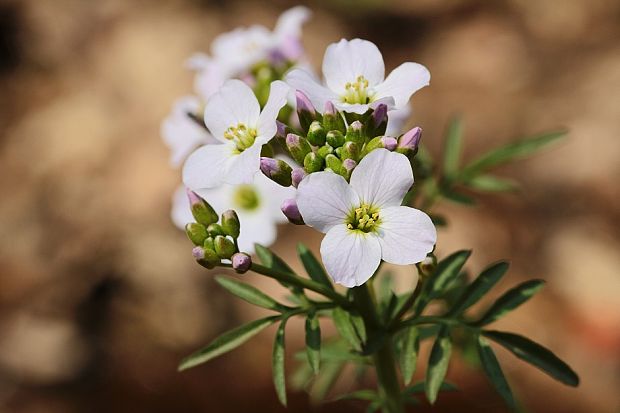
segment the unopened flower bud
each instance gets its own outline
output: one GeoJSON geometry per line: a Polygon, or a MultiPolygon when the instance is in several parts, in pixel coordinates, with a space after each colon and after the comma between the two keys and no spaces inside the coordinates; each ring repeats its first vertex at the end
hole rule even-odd
{"type": "Polygon", "coordinates": [[[213,237],[210,236],[206,238],[203,244],[203,248],[206,249],[214,251],[215,247],[214,246],[214,241],[213,237]]]}
{"type": "Polygon", "coordinates": [[[263,174],[275,182],[281,185],[286,187],[292,185],[291,176],[292,168],[284,161],[277,159],[269,158],[265,157],[261,157],[260,164],[260,168],[263,174]]]}
{"type": "Polygon", "coordinates": [[[347,159],[358,160],[361,152],[361,149],[359,144],[355,142],[351,141],[347,141],[342,147],[340,153],[340,159],[347,159]]]}
{"type": "Polygon", "coordinates": [[[221,262],[215,251],[197,246],[192,251],[193,256],[199,264],[209,269],[211,269],[221,262]]]}
{"type": "Polygon", "coordinates": [[[381,142],[384,148],[390,151],[394,151],[396,149],[398,142],[396,138],[392,137],[384,136],[385,137],[381,137],[381,142]]]}
{"type": "Polygon", "coordinates": [[[324,158],[320,156],[313,152],[307,154],[304,160],[304,168],[307,174],[320,171],[323,167],[324,163],[324,158]]]}
{"type": "Polygon", "coordinates": [[[356,161],[352,159],[345,159],[342,163],[341,173],[345,178],[345,179],[349,180],[352,172],[357,165],[356,161]]]}
{"type": "Polygon", "coordinates": [[[229,239],[224,236],[217,235],[214,240],[215,251],[218,257],[225,259],[229,259],[236,252],[236,248],[233,242],[229,239]]]}
{"type": "Polygon", "coordinates": [[[327,134],[326,136],[326,140],[328,144],[334,148],[337,148],[343,145],[345,141],[345,138],[343,134],[338,130],[330,130],[327,134]]]}
{"type": "Polygon", "coordinates": [[[215,223],[208,226],[207,229],[209,236],[214,237],[218,235],[223,235],[225,234],[223,229],[222,229],[221,225],[215,223]]]}
{"type": "Polygon", "coordinates": [[[360,144],[360,145],[364,143],[365,139],[363,135],[363,124],[359,121],[354,121],[348,126],[345,138],[346,141],[354,142],[360,144]]]}
{"type": "Polygon", "coordinates": [[[433,253],[429,253],[424,259],[424,260],[417,264],[416,265],[421,275],[427,277],[433,274],[437,266],[437,259],[433,253]]]}
{"type": "Polygon", "coordinates": [[[240,231],[240,223],[237,214],[234,210],[227,210],[222,214],[221,219],[221,226],[225,234],[230,236],[235,239],[239,237],[240,231]]]}
{"type": "Polygon", "coordinates": [[[202,198],[197,194],[191,190],[187,189],[187,194],[189,201],[192,214],[194,218],[197,222],[202,224],[206,226],[210,224],[218,221],[218,216],[214,209],[202,198]]]}
{"type": "Polygon", "coordinates": [[[303,179],[307,174],[303,168],[294,168],[291,174],[292,181],[292,185],[296,188],[303,179]]]}
{"type": "Polygon", "coordinates": [[[307,138],[310,144],[317,146],[324,146],[326,139],[326,132],[321,123],[317,121],[313,121],[309,127],[307,134],[307,138]]]}
{"type": "Polygon", "coordinates": [[[232,263],[232,267],[237,273],[242,274],[246,272],[250,269],[252,262],[251,257],[245,253],[239,252],[232,255],[231,259],[232,263]]]}
{"type": "Polygon", "coordinates": [[[329,154],[333,153],[335,149],[328,144],[326,144],[318,149],[317,152],[317,153],[320,157],[324,158],[329,154]]]}
{"type": "Polygon", "coordinates": [[[287,134],[289,133],[290,129],[287,125],[277,120],[276,119],[276,124],[277,128],[276,131],[275,138],[278,138],[285,139],[287,134]]]}
{"type": "Polygon", "coordinates": [[[205,240],[208,236],[207,230],[205,226],[199,223],[189,223],[185,226],[185,230],[188,237],[196,246],[202,246],[205,240]]]}
{"type": "Polygon", "coordinates": [[[295,199],[287,199],[283,201],[281,206],[281,210],[286,217],[290,223],[297,225],[304,225],[303,219],[300,213],[295,199]]]}
{"type": "Polygon", "coordinates": [[[407,155],[415,154],[417,151],[419,143],[421,139],[422,129],[419,127],[414,127],[401,136],[398,140],[398,145],[396,149],[397,152],[407,155]]]}
{"type": "Polygon", "coordinates": [[[298,135],[291,133],[289,133],[286,138],[286,145],[289,152],[293,158],[297,163],[302,164],[305,157],[312,149],[310,145],[306,139],[298,135]]]}
{"type": "Polygon", "coordinates": [[[336,130],[345,131],[345,125],[341,115],[336,109],[334,105],[331,101],[327,101],[324,108],[323,117],[323,126],[325,130],[336,130]]]}
{"type": "Polygon", "coordinates": [[[333,172],[338,173],[340,172],[342,165],[342,161],[336,156],[332,154],[330,154],[325,158],[326,168],[330,168],[333,172]]]}
{"type": "Polygon", "coordinates": [[[381,136],[377,136],[369,141],[364,147],[362,151],[362,157],[366,156],[367,154],[376,149],[381,148],[386,148],[385,144],[390,145],[394,143],[390,140],[385,138],[389,138],[387,137],[381,136]]]}
{"type": "Polygon", "coordinates": [[[319,116],[309,98],[302,91],[298,90],[295,92],[296,98],[297,111],[300,125],[304,131],[307,131],[311,123],[319,118],[319,116]]]}
{"type": "Polygon", "coordinates": [[[385,134],[387,126],[388,120],[388,114],[387,105],[383,104],[379,104],[373,111],[371,118],[370,116],[369,132],[368,130],[370,136],[376,136],[385,134]]]}

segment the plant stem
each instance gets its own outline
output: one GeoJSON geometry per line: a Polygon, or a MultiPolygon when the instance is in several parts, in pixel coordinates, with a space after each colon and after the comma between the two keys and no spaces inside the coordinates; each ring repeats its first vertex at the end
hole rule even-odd
{"type": "MultiPolygon", "coordinates": [[[[382,393],[385,400],[384,408],[384,412],[389,413],[404,413],[401,397],[400,386],[396,369],[391,336],[388,336],[383,342],[381,347],[377,352],[373,354],[373,361],[376,371],[379,388],[382,393]]],[[[385,328],[381,325],[371,293],[368,284],[352,289],[355,304],[360,314],[364,320],[365,326],[369,336],[376,334],[383,334],[382,332],[385,328]]]]}

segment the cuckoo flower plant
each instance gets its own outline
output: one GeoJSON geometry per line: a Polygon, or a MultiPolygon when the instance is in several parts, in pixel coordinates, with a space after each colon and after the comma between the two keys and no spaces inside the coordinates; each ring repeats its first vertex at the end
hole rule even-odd
{"type": "Polygon", "coordinates": [[[313,75],[303,69],[292,69],[286,77],[286,81],[294,88],[303,91],[317,108],[323,108],[328,101],[333,101],[337,108],[346,112],[362,114],[378,103],[386,103],[390,109],[399,109],[406,106],[412,94],[430,83],[430,73],[425,67],[417,63],[407,62],[402,64],[395,69],[385,78],[385,67],[382,55],[376,45],[369,41],[360,39],[347,40],[343,39],[339,42],[332,44],[326,49],[323,62],[322,69],[326,84],[319,83],[313,75]]]}
{"type": "Polygon", "coordinates": [[[276,121],[279,111],[287,103],[286,98],[289,88],[285,83],[278,81],[272,82],[269,98],[261,112],[259,103],[251,88],[240,80],[228,80],[219,91],[210,98],[205,110],[205,124],[220,144],[206,145],[198,149],[190,155],[184,166],[183,173],[184,185],[193,190],[213,188],[223,184],[245,184],[252,183],[254,174],[259,170],[261,148],[275,135],[277,128],[276,121]]]}
{"type": "Polygon", "coordinates": [[[321,245],[321,256],[328,273],[336,283],[349,287],[362,285],[375,273],[382,259],[391,263],[405,265],[422,261],[433,248],[436,241],[436,230],[429,216],[420,210],[401,205],[402,200],[414,181],[411,166],[406,156],[383,149],[376,149],[364,158],[353,171],[349,184],[343,177],[332,172],[320,172],[308,175],[299,185],[297,193],[297,204],[305,223],[326,234],[321,245]]]}

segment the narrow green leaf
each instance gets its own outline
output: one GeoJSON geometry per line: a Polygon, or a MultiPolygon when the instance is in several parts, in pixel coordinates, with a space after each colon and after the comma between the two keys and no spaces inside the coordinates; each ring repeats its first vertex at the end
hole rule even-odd
{"type": "Polygon", "coordinates": [[[505,378],[500,365],[494,353],[487,340],[480,336],[478,336],[477,344],[478,353],[480,361],[487,376],[496,390],[506,402],[509,407],[514,410],[516,408],[514,399],[508,383],[505,378]]]}
{"type": "Polygon", "coordinates": [[[446,326],[442,327],[436,340],[431,350],[426,377],[425,386],[425,392],[428,400],[432,405],[436,401],[438,393],[446,375],[450,359],[452,346],[448,328],[446,326]]]}
{"type": "Polygon", "coordinates": [[[215,278],[218,283],[229,292],[246,301],[257,306],[264,308],[278,311],[282,311],[286,310],[286,307],[278,303],[273,299],[254,287],[250,285],[229,277],[219,276],[215,278]]]}
{"type": "Polygon", "coordinates": [[[285,372],[285,329],[287,320],[285,317],[282,321],[276,333],[273,350],[272,359],[272,371],[273,381],[277,396],[282,405],[286,406],[287,403],[285,372]]]}
{"type": "Polygon", "coordinates": [[[437,267],[434,273],[430,275],[429,279],[424,286],[424,291],[419,296],[415,305],[416,313],[420,314],[428,302],[437,297],[457,278],[466,261],[472,253],[468,250],[462,250],[452,254],[438,263],[437,267]]]}
{"type": "Polygon", "coordinates": [[[506,332],[486,330],[481,333],[486,337],[503,346],[519,358],[533,365],[557,380],[567,385],[575,387],[579,385],[579,377],[568,365],[549,350],[525,337],[515,334],[506,332]]]}
{"type": "Polygon", "coordinates": [[[269,249],[259,244],[255,244],[255,251],[261,263],[266,267],[289,273],[294,274],[294,272],[288,264],[269,249]]]}
{"type": "Polygon", "coordinates": [[[318,375],[320,362],[321,334],[319,319],[314,312],[308,314],[305,325],[305,331],[306,349],[308,361],[314,373],[318,375]]]}
{"type": "Polygon", "coordinates": [[[364,389],[362,390],[358,390],[338,397],[336,400],[360,400],[371,401],[380,400],[380,396],[378,395],[376,391],[368,389],[364,389]]]}
{"type": "Polygon", "coordinates": [[[303,264],[306,271],[311,279],[324,285],[328,287],[333,290],[334,287],[329,278],[325,270],[322,265],[310,250],[303,244],[299,243],[297,247],[298,254],[303,264]]]}
{"type": "Polygon", "coordinates": [[[320,403],[324,401],[328,392],[334,387],[334,384],[340,375],[346,363],[345,361],[339,362],[324,363],[320,373],[314,382],[310,391],[310,398],[313,403],[320,403]]]}
{"type": "Polygon", "coordinates": [[[332,316],[335,326],[341,337],[347,341],[354,350],[361,351],[361,342],[359,336],[357,335],[348,312],[337,306],[332,312],[332,316]]]}
{"type": "Polygon", "coordinates": [[[539,291],[541,290],[544,285],[544,280],[530,280],[525,282],[524,282],[508,291],[495,301],[495,302],[474,325],[481,326],[488,324],[495,321],[524,303],[539,291]]]}
{"type": "Polygon", "coordinates": [[[450,312],[451,315],[460,314],[468,308],[479,301],[505,274],[509,268],[509,264],[505,261],[501,261],[490,266],[483,270],[477,278],[464,290],[462,294],[457,300],[450,312]]]}
{"type": "Polygon", "coordinates": [[[514,191],[519,188],[519,184],[515,181],[507,178],[502,178],[490,175],[479,175],[472,178],[464,183],[469,187],[480,191],[489,192],[507,192],[514,191]]]}
{"type": "Polygon", "coordinates": [[[234,349],[244,343],[264,329],[279,320],[279,316],[271,316],[273,317],[262,318],[246,324],[224,333],[212,341],[210,344],[182,360],[179,366],[179,371],[185,370],[208,361],[216,357],[234,349]]]}
{"type": "Polygon", "coordinates": [[[458,171],[462,145],[462,122],[458,117],[450,121],[444,142],[443,168],[444,176],[450,179],[456,175],[458,171]]]}
{"type": "Polygon", "coordinates": [[[560,131],[538,135],[515,142],[491,151],[474,160],[461,170],[461,176],[466,180],[484,171],[496,166],[518,159],[526,157],[538,151],[544,147],[559,139],[565,135],[566,131],[560,131]]]}
{"type": "Polygon", "coordinates": [[[441,188],[440,193],[445,199],[458,204],[467,205],[473,205],[477,202],[471,197],[456,191],[450,188],[441,188]]]}
{"type": "Polygon", "coordinates": [[[404,335],[403,346],[400,355],[400,365],[404,383],[406,385],[410,383],[416,368],[419,348],[419,330],[415,327],[411,327],[405,330],[404,335]]]}
{"type": "MultiPolygon", "coordinates": [[[[411,395],[419,393],[425,393],[425,381],[421,381],[407,387],[403,390],[403,394],[407,395],[411,395]]],[[[456,391],[457,387],[452,384],[447,382],[443,382],[440,387],[439,391],[456,391]]]]}
{"type": "Polygon", "coordinates": [[[365,412],[368,413],[373,413],[377,411],[383,407],[383,405],[382,401],[378,400],[379,401],[374,401],[369,404],[365,412]]]}

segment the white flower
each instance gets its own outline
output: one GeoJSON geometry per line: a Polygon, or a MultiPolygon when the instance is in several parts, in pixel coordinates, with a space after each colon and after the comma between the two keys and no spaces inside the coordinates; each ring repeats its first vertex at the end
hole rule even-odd
{"type": "MultiPolygon", "coordinates": [[[[261,174],[256,174],[253,184],[236,186],[230,185],[223,185],[217,188],[200,190],[196,192],[202,197],[219,213],[232,208],[237,212],[241,225],[241,230],[238,241],[241,252],[254,253],[254,243],[269,246],[275,241],[277,233],[276,223],[287,222],[280,210],[280,204],[286,199],[293,197],[295,190],[291,187],[283,187],[270,180],[261,174]]],[[[174,195],[171,216],[176,226],[183,229],[187,223],[195,221],[191,213],[189,203],[184,187],[179,187],[174,195]]]]}
{"type": "Polygon", "coordinates": [[[396,264],[405,265],[422,261],[433,248],[436,241],[436,230],[430,218],[422,211],[401,205],[402,199],[413,183],[412,169],[406,156],[383,149],[376,149],[366,156],[354,170],[349,185],[343,177],[331,172],[310,173],[299,185],[296,198],[299,209],[306,224],[326,234],[321,245],[321,255],[327,271],[334,281],[347,287],[359,286],[367,281],[374,273],[382,260],[396,264]]]}
{"type": "Polygon", "coordinates": [[[405,132],[403,129],[404,125],[411,115],[411,109],[409,105],[407,105],[399,109],[393,110],[388,113],[388,121],[385,133],[386,136],[398,137],[405,132]]]}
{"type": "Polygon", "coordinates": [[[233,76],[223,64],[203,53],[198,53],[189,58],[185,65],[190,69],[196,71],[196,75],[194,81],[194,89],[203,101],[207,101],[210,96],[217,92],[224,82],[233,76]]]}
{"type": "Polygon", "coordinates": [[[271,84],[270,94],[267,102],[261,113],[258,101],[251,88],[239,80],[228,80],[216,94],[212,95],[207,104],[204,116],[206,125],[214,137],[222,143],[202,146],[190,155],[183,168],[183,183],[192,190],[212,188],[224,183],[231,184],[251,183],[254,175],[259,169],[261,147],[275,135],[277,129],[276,119],[280,110],[286,103],[286,99],[289,88],[283,81],[276,81],[271,84]]]}
{"type": "Polygon", "coordinates": [[[326,49],[322,68],[326,86],[317,82],[312,75],[302,69],[293,69],[286,75],[286,80],[293,88],[303,91],[317,108],[322,109],[327,101],[331,101],[340,109],[347,112],[362,114],[378,103],[388,103],[388,109],[398,109],[404,107],[413,93],[430,83],[430,73],[425,67],[419,64],[410,62],[403,63],[384,78],[385,67],[382,56],[376,45],[366,40],[354,39],[350,41],[343,39],[339,42],[332,44],[326,49]]]}
{"type": "Polygon", "coordinates": [[[189,155],[193,151],[199,146],[216,141],[205,128],[199,124],[202,120],[200,114],[196,119],[192,119],[191,115],[195,115],[201,112],[201,105],[197,98],[190,96],[186,96],[176,101],[170,114],[163,122],[161,126],[161,134],[164,141],[171,151],[170,162],[173,166],[178,167],[189,155]]]}

